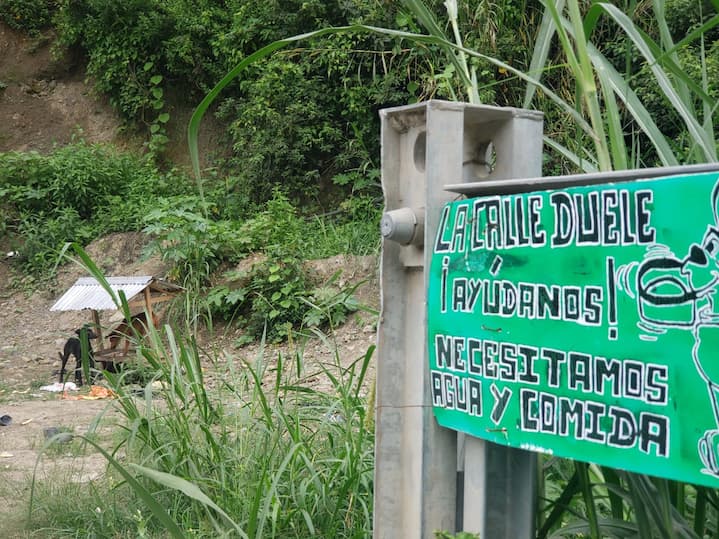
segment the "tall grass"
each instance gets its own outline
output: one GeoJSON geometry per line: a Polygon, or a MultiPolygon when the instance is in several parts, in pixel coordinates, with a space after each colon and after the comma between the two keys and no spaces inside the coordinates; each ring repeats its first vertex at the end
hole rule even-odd
{"type": "MultiPolygon", "coordinates": [[[[108,459],[108,476],[121,482],[129,511],[115,513],[127,526],[144,536],[203,537],[367,537],[371,532],[373,460],[373,433],[368,423],[364,386],[374,347],[352,361],[342,361],[336,352],[330,364],[308,365],[301,351],[269,358],[263,347],[254,359],[217,358],[203,352],[193,337],[177,337],[168,325],[161,332],[151,328],[149,338],[138,344],[138,359],[144,370],[155,374],[139,392],[126,382],[132,371],[104,375],[118,397],[117,405],[122,417],[118,441],[109,452],[91,439],[87,441],[108,459]],[[314,389],[306,380],[325,378],[328,390],[314,389]]],[[[109,518],[110,511],[97,511],[81,506],[65,508],[67,529],[81,512],[88,520],[109,518]]],[[[89,258],[77,247],[82,262],[101,283],[108,284],[89,258]]],[[[48,534],[64,535],[62,519],[57,519],[48,534]]],[[[116,298],[120,307],[128,309],[124,298],[116,298]]]]}

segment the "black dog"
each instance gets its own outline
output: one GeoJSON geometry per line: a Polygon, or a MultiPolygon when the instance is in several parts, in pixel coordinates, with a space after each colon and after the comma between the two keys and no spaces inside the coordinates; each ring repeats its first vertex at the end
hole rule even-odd
{"type": "Polygon", "coordinates": [[[97,336],[89,327],[75,330],[78,337],[70,337],[64,345],[63,353],[58,352],[61,360],[60,379],[60,383],[63,383],[66,365],[70,355],[75,356],[76,361],[75,376],[75,380],[78,385],[82,385],[82,345],[80,339],[84,335],[86,339],[88,358],[90,368],[94,368],[93,350],[89,340],[97,338],[97,336]]]}

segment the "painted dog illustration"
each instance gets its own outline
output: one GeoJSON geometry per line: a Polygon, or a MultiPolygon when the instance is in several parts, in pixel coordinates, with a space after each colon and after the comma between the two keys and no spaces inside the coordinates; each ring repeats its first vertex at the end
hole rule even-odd
{"type": "Polygon", "coordinates": [[[636,285],[638,296],[638,308],[641,321],[651,327],[684,329],[692,332],[694,343],[692,350],[692,358],[698,373],[707,385],[715,421],[715,428],[705,432],[698,442],[698,453],[705,468],[704,473],[719,477],[719,359],[715,345],[719,340],[719,182],[712,191],[712,205],[714,213],[714,224],[709,224],[700,243],[691,244],[685,257],[679,258],[670,252],[648,258],[639,264],[636,285]]]}

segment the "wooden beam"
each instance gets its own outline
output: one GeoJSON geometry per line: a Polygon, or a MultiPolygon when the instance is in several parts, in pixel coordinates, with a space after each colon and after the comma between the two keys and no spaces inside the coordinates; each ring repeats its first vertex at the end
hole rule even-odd
{"type": "MultiPolygon", "coordinates": [[[[154,304],[168,301],[172,300],[176,296],[167,294],[166,295],[150,297],[149,304],[154,304]]],[[[148,304],[148,300],[144,297],[141,299],[134,299],[127,304],[131,307],[144,307],[148,304]]]]}

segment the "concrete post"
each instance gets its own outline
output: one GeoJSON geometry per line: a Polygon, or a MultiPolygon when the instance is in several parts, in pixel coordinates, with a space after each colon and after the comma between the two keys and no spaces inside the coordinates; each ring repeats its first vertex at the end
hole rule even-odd
{"type": "Polygon", "coordinates": [[[426,294],[431,250],[423,247],[434,242],[442,207],[457,196],[444,189],[449,184],[539,176],[541,172],[542,114],[523,110],[434,101],[382,110],[382,181],[387,212],[382,222],[383,244],[381,270],[382,307],[378,333],[374,521],[374,538],[433,538],[436,531],[480,531],[482,538],[529,538],[533,522],[535,457],[522,451],[512,450],[468,437],[458,452],[457,433],[438,426],[432,413],[428,379],[427,323],[426,294]],[[458,470],[464,470],[464,490],[458,498],[457,485],[458,470]],[[463,507],[457,507],[457,499],[463,500],[463,507]],[[464,455],[464,462],[458,462],[458,455],[464,455]]]}

